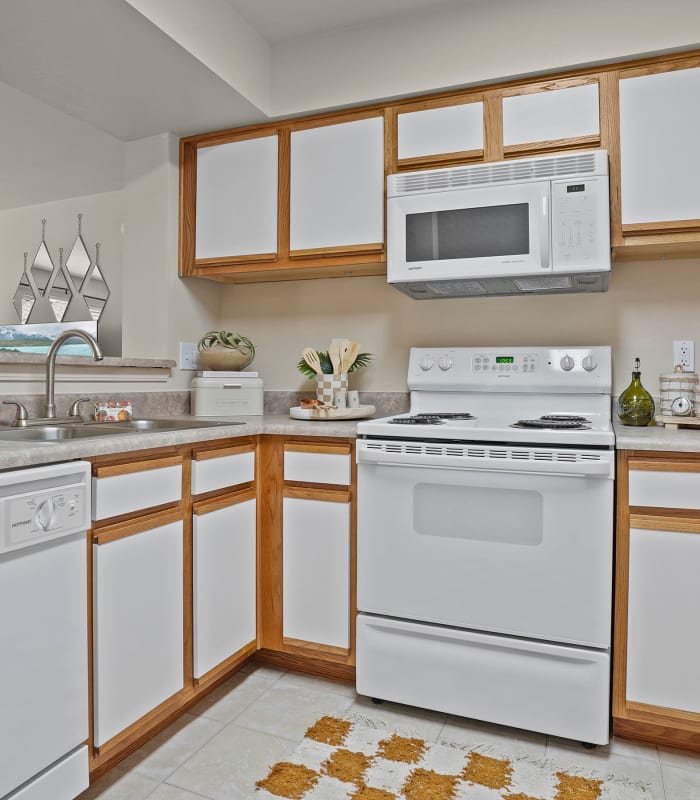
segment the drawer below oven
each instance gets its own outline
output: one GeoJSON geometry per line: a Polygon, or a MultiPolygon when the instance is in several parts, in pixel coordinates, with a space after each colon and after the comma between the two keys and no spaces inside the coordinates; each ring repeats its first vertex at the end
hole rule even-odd
{"type": "Polygon", "coordinates": [[[610,663],[608,652],[592,650],[472,632],[458,629],[359,614],[357,618],[357,690],[360,694],[595,744],[606,744],[609,739],[609,685],[610,663]]]}

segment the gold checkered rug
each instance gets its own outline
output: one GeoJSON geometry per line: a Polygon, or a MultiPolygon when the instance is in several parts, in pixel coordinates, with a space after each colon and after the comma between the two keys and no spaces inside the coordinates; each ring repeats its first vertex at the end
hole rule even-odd
{"type": "Polygon", "coordinates": [[[302,742],[287,761],[276,763],[264,779],[257,782],[256,800],[447,800],[651,800],[651,792],[645,784],[622,776],[596,775],[593,770],[558,771],[551,762],[524,757],[497,757],[445,743],[429,743],[417,738],[404,737],[357,719],[349,720],[325,716],[308,729],[302,742]]]}

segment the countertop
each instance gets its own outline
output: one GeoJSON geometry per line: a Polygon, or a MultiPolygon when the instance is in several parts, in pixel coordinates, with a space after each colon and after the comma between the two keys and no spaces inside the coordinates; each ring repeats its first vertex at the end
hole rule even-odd
{"type": "MultiPolygon", "coordinates": [[[[136,433],[116,433],[112,436],[102,436],[62,442],[24,442],[20,443],[0,441],[0,470],[80,459],[85,457],[180,445],[229,438],[261,434],[352,438],[356,436],[357,420],[341,421],[311,421],[295,420],[283,415],[212,418],[216,422],[242,422],[243,424],[225,424],[202,428],[164,432],[136,433]]],[[[192,420],[203,421],[200,416],[192,420]]]]}
{"type": "Polygon", "coordinates": [[[641,450],[679,452],[700,452],[700,428],[668,428],[661,425],[643,427],[625,426],[617,418],[614,422],[617,450],[641,450]]]}

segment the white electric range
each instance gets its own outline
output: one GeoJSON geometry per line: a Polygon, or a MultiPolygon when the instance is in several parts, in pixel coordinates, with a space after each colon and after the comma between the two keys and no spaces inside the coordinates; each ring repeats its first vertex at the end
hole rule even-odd
{"type": "Polygon", "coordinates": [[[410,413],[393,417],[358,424],[358,568],[357,689],[363,694],[593,743],[608,742],[613,520],[614,438],[611,421],[611,355],[608,347],[413,348],[409,360],[410,413]]]}

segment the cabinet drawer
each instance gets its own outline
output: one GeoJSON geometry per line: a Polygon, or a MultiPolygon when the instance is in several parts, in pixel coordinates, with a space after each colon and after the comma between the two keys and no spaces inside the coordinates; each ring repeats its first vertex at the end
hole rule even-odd
{"type": "Polygon", "coordinates": [[[167,504],[179,502],[182,494],[182,457],[174,456],[154,460],[98,467],[92,482],[92,520],[101,520],[167,504]]]}
{"type": "Polygon", "coordinates": [[[192,465],[191,492],[196,495],[244,483],[252,482],[255,477],[255,453],[253,445],[243,445],[217,450],[200,451],[194,454],[192,465]]]}
{"type": "Polygon", "coordinates": [[[629,475],[629,506],[636,506],[684,509],[700,509],[700,471],[642,470],[631,469],[629,475]]]}
{"type": "Polygon", "coordinates": [[[323,484],[349,485],[351,480],[351,471],[350,452],[348,447],[342,446],[324,448],[320,446],[309,446],[301,445],[286,445],[284,455],[284,480],[289,481],[296,481],[323,484]]]}

